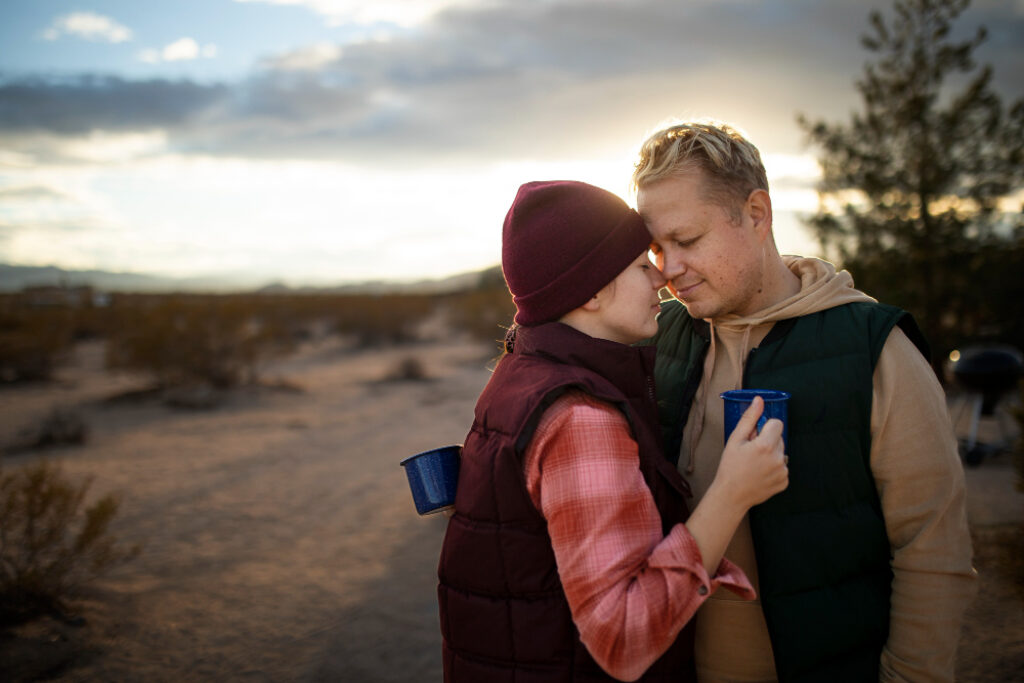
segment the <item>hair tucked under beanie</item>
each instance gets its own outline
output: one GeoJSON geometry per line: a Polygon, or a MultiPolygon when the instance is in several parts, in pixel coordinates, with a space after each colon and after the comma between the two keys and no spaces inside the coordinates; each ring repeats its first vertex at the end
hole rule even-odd
{"type": "Polygon", "coordinates": [[[504,220],[502,254],[502,270],[517,309],[515,322],[521,325],[535,325],[556,320],[582,305],[626,268],[630,263],[649,248],[651,238],[640,216],[615,194],[585,183],[573,181],[539,181],[522,184],[504,220]]]}

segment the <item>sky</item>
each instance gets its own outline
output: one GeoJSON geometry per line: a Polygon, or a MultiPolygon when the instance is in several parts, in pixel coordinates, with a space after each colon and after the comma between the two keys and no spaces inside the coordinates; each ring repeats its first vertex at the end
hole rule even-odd
{"type": "MultiPolygon", "coordinates": [[[[760,148],[768,172],[780,251],[814,255],[818,247],[799,219],[817,209],[815,149],[808,147],[795,115],[844,123],[860,103],[854,86],[869,55],[860,44],[872,8],[891,16],[890,2],[835,0],[248,0],[4,0],[0,6],[0,263],[147,273],[173,277],[223,277],[247,284],[330,285],[371,280],[417,281],[485,268],[500,262],[501,222],[521,182],[572,178],[605,187],[635,205],[628,181],[640,142],[671,119],[712,118],[737,126],[760,148]]],[[[1024,0],[976,0],[955,25],[965,37],[984,24],[990,36],[975,56],[995,67],[995,84],[1007,102],[1024,96],[1024,0]]]]}

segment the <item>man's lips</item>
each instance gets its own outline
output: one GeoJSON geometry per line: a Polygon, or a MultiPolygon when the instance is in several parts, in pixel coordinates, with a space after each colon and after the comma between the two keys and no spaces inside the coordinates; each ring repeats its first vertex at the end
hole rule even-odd
{"type": "Polygon", "coordinates": [[[697,289],[701,285],[703,281],[699,281],[682,287],[675,285],[676,293],[677,297],[681,299],[685,299],[697,289]]]}

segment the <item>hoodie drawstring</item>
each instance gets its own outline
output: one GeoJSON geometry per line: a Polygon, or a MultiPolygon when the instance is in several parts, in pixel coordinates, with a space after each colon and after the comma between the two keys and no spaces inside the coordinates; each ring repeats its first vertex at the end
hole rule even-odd
{"type": "Polygon", "coordinates": [[[695,398],[694,409],[692,416],[693,424],[687,446],[688,452],[688,457],[686,469],[686,474],[693,474],[695,467],[695,460],[696,446],[703,430],[705,418],[706,396],[712,371],[714,367],[716,351],[716,338],[713,321],[711,321],[710,334],[710,347],[705,357],[702,371],[702,375],[695,398]]]}
{"type": "MultiPolygon", "coordinates": [[[[715,363],[717,351],[715,324],[710,320],[710,347],[705,357],[701,379],[695,399],[694,408],[692,416],[693,423],[688,442],[688,457],[686,469],[686,474],[692,474],[695,469],[695,460],[697,447],[704,428],[709,386],[715,363]]],[[[752,326],[747,324],[744,328],[740,346],[740,356],[738,365],[740,369],[733,389],[741,389],[744,375],[750,341],[752,326]]]]}
{"type": "Polygon", "coordinates": [[[752,326],[748,325],[744,327],[743,336],[741,340],[739,366],[740,371],[737,377],[733,388],[736,390],[743,389],[742,385],[745,374],[745,367],[749,354],[749,348],[752,326]]]}

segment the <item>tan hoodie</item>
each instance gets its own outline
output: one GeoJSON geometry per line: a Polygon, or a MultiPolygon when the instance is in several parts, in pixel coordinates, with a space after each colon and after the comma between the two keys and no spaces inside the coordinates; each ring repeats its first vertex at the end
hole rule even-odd
{"type": "MultiPolygon", "coordinates": [[[[974,593],[970,535],[967,529],[963,474],[943,394],[929,364],[897,327],[887,339],[873,377],[872,436],[871,466],[879,491],[893,553],[894,574],[890,637],[882,658],[882,681],[953,681],[955,652],[962,616],[974,593]]],[[[699,502],[713,480],[724,444],[721,392],[741,387],[744,363],[750,350],[760,343],[776,321],[801,316],[856,301],[875,301],[854,288],[851,275],[817,259],[783,256],[787,265],[801,280],[800,292],[748,317],[727,316],[711,321],[713,334],[701,384],[683,436],[680,468],[699,502]]],[[[700,681],[776,681],[767,629],[759,601],[745,602],[726,592],[716,592],[697,613],[697,662],[700,681]]],[[[759,587],[749,522],[745,517],[725,553],[747,573],[757,591],[759,587]]]]}

